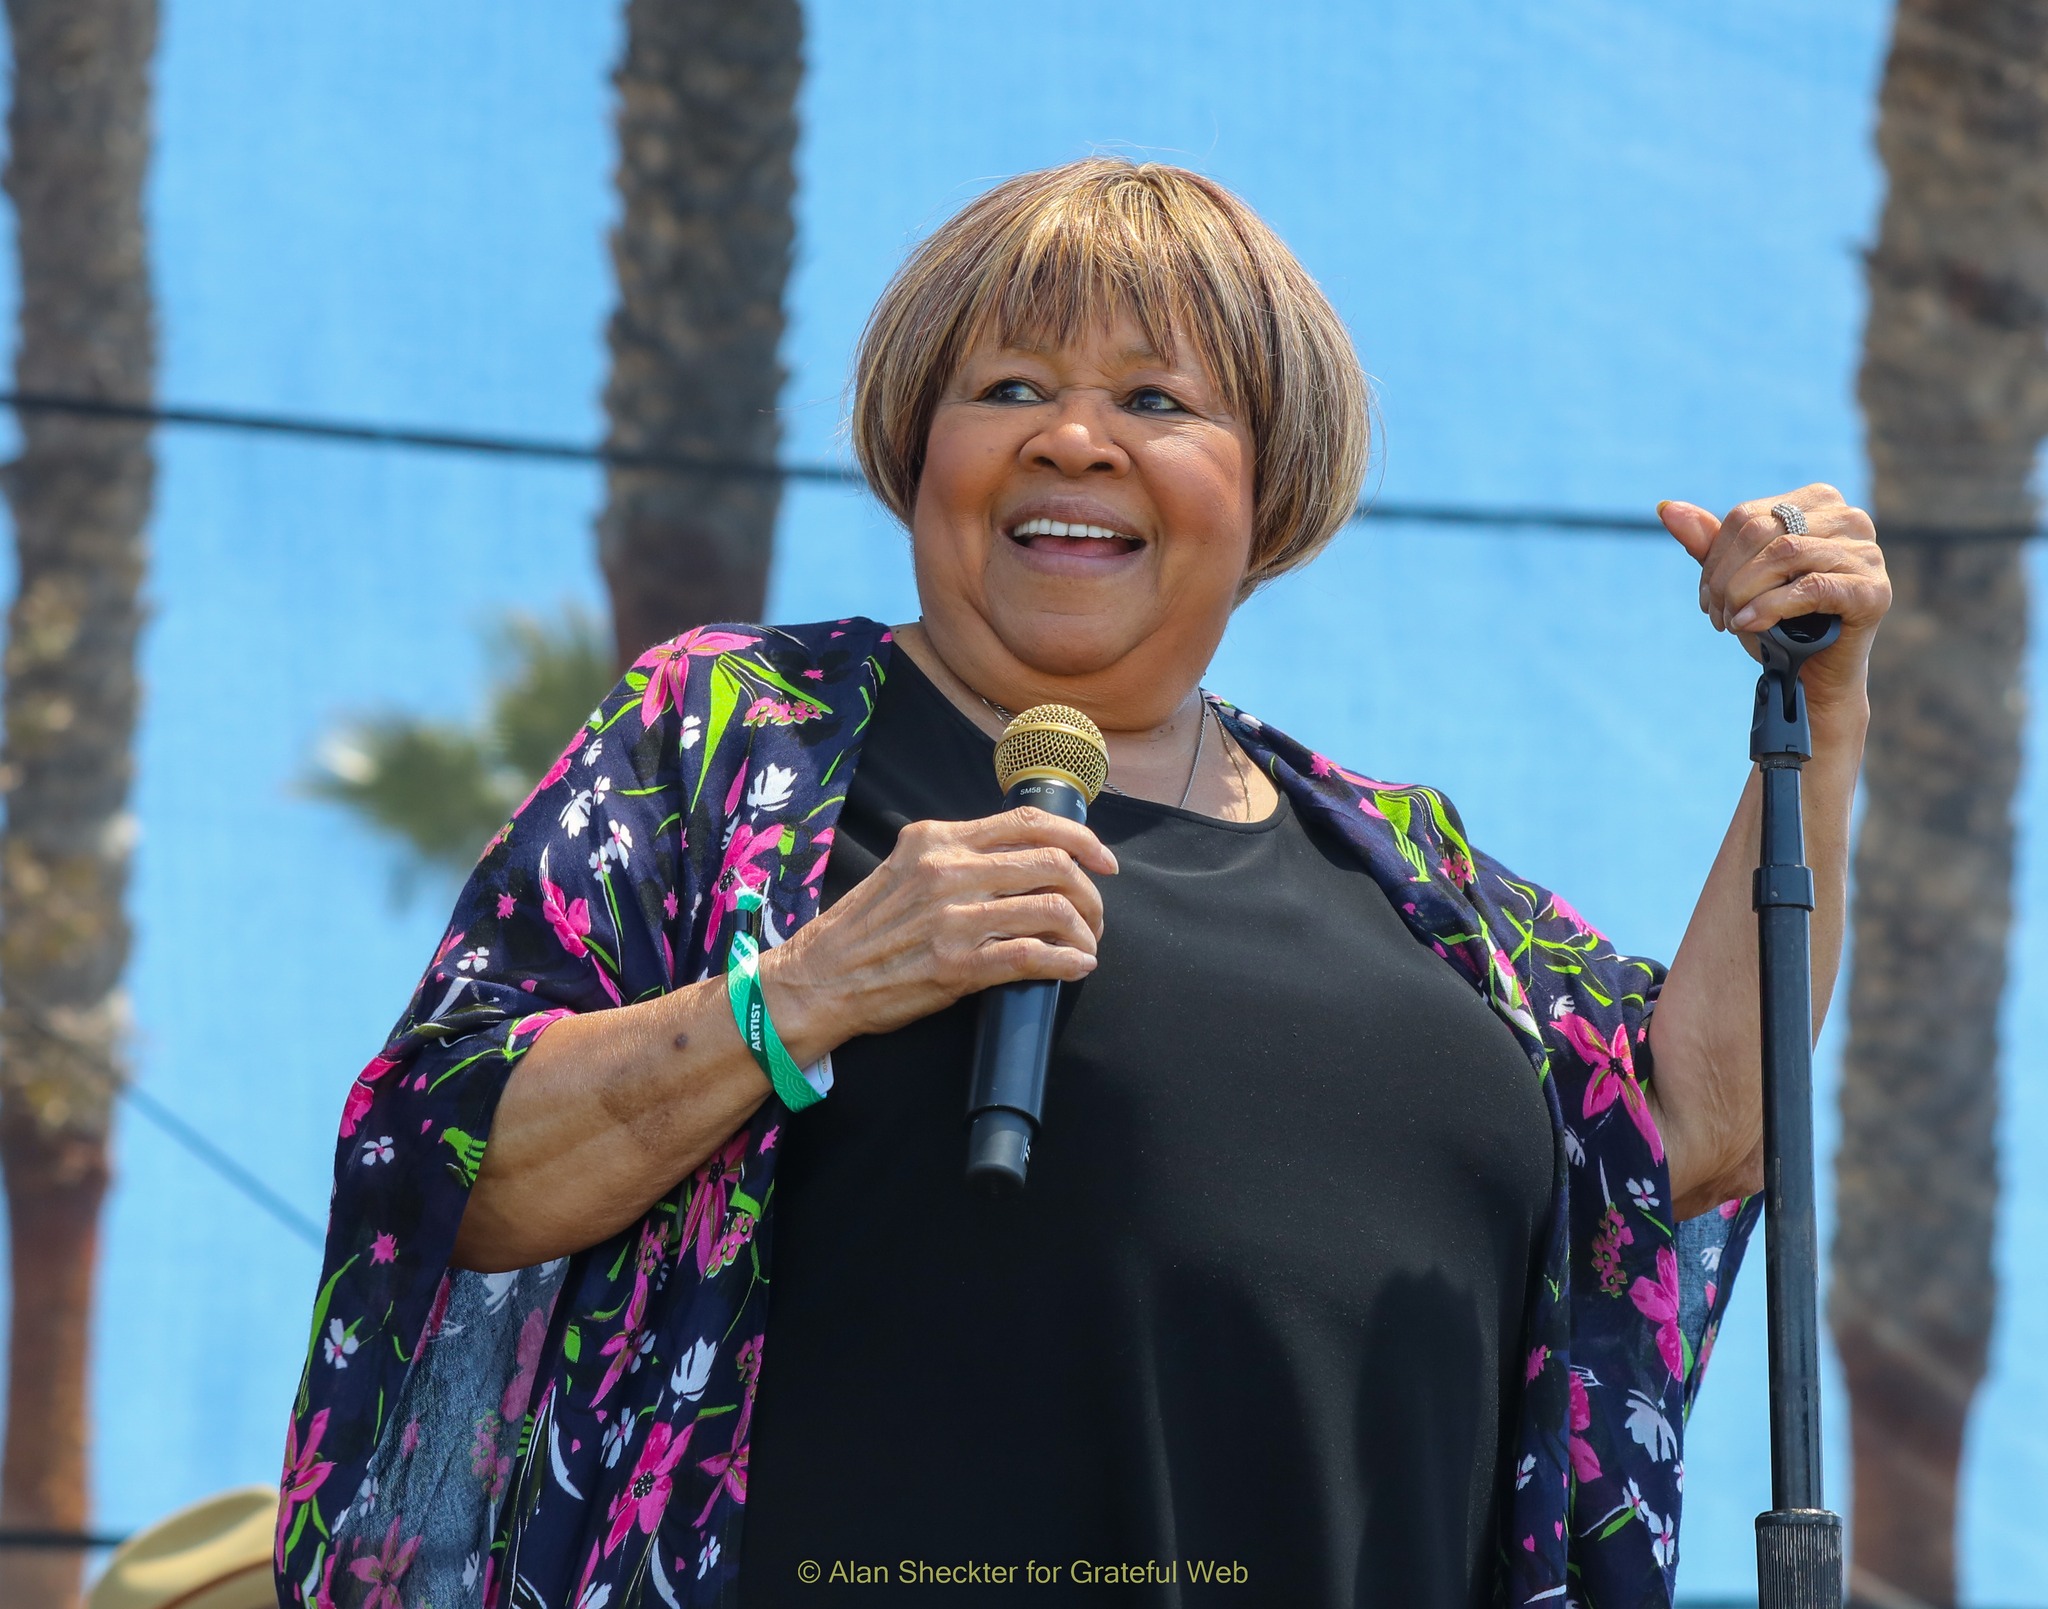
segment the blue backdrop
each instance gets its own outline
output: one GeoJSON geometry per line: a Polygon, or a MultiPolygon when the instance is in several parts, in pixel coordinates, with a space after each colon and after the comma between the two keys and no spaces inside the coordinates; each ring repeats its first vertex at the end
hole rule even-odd
{"type": "MultiPolygon", "coordinates": [[[[1881,194],[1869,136],[1889,8],[1864,0],[1388,4],[1388,0],[1186,0],[1168,12],[1046,0],[1031,9],[820,0],[810,19],[786,415],[791,456],[837,458],[847,357],[866,310],[905,247],[976,190],[1011,172],[1107,149],[1189,163],[1236,187],[1289,238],[1349,321],[1380,390],[1384,498],[1647,511],[1660,496],[1718,504],[1819,479],[1863,484],[1853,387],[1862,312],[1858,258],[1881,194]]],[[[316,1218],[344,1086],[398,1011],[437,934],[447,889],[394,904],[387,848],[293,786],[337,717],[390,704],[455,716],[477,708],[487,668],[476,629],[504,608],[600,603],[589,530],[601,489],[588,470],[172,431],[162,434],[139,791],[134,1065],[142,1086],[316,1218]]],[[[163,395],[180,401],[590,439],[600,430],[616,7],[167,0],[150,211],[164,334],[163,395]]],[[[1314,568],[1245,606],[1210,685],[1359,768],[1445,786],[1479,839],[1640,952],[1672,952],[1743,777],[1751,666],[1697,614],[1691,561],[1661,539],[1456,530],[1369,519],[1314,568]],[[1627,822],[1619,853],[1595,856],[1593,815],[1627,822]]],[[[132,1112],[123,1116],[97,1327],[96,1472],[100,1523],[127,1528],[215,1488],[274,1475],[316,1269],[315,1255],[132,1112]]],[[[1963,1557],[1972,1602],[2037,1598],[2048,1554],[2031,1495],[2048,1488],[2048,1368],[2048,1275],[2024,1248],[2048,1223],[2048,1099],[2040,1090],[2048,887],[2027,833],[2007,1042],[2005,1308],[1969,1451],[1963,1557]]],[[[1682,1581],[1697,1596],[1749,1588],[1752,1515],[1766,1503],[1760,1267],[1750,1271],[1690,1433],[1682,1581]]],[[[800,486],[785,501],[772,614],[915,613],[902,534],[861,494],[800,486]]],[[[1835,1032],[1823,1044],[1823,1143],[1831,1147],[1835,1032]]],[[[1830,1403],[1837,1505],[1845,1501],[1840,1393],[1830,1403]]],[[[2031,769],[2023,820],[2048,819],[2031,769]]]]}

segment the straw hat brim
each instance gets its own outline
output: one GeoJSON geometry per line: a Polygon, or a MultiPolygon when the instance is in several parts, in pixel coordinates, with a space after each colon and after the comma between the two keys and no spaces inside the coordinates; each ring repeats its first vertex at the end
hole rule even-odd
{"type": "Polygon", "coordinates": [[[178,1512],[135,1534],[117,1550],[87,1598],[87,1609],[275,1609],[277,1602],[272,1566],[278,1496],[274,1487],[252,1486],[224,1492],[178,1512]]]}

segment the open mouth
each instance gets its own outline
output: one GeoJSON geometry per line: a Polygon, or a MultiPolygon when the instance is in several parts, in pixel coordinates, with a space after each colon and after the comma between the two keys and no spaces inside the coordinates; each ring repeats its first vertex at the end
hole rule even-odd
{"type": "Polygon", "coordinates": [[[1011,540],[1036,552],[1064,554],[1085,557],[1118,556],[1135,552],[1144,546],[1143,541],[1129,533],[1101,525],[1036,517],[1020,523],[1008,532],[1011,540]]]}

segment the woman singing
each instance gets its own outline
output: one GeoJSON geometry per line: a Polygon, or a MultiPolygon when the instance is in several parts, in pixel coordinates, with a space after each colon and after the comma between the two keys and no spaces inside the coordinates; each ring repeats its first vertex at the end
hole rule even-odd
{"type": "MultiPolygon", "coordinates": [[[[1367,453],[1367,391],[1347,335],[1315,284],[1243,202],[1188,171],[1098,158],[998,185],[923,243],[884,294],[860,348],[853,437],[869,484],[909,528],[922,615],[914,625],[702,626],[647,652],[485,850],[398,1031],[347,1094],[324,1274],[285,1469],[276,1564],[287,1601],[373,1606],[779,1606],[954,1586],[957,1599],[1295,1605],[1668,1605],[1675,1570],[1683,1425],[1753,1222],[1761,1174],[1754,919],[1757,793],[1745,792],[1671,968],[1622,955],[1569,904],[1479,852],[1441,794],[1349,771],[1199,687],[1234,610],[1258,585],[1310,562],[1352,514],[1367,453]],[[989,1201],[963,1185],[963,1110],[979,991],[1023,978],[1064,984],[1043,1133],[1022,1195],[989,1201]],[[991,744],[1013,713],[1045,701],[1077,706],[1106,733],[1109,781],[1085,825],[1001,805],[991,744]]],[[[1864,662],[1890,595],[1868,517],[1817,485],[1731,512],[1664,504],[1714,627],[1748,635],[1815,609],[1843,617],[1842,639],[1805,669],[1816,753],[1806,772],[1817,1001],[1827,1000],[1840,948],[1849,807],[1866,718],[1864,662]]],[[[1366,641],[1324,654],[1432,696],[1429,666],[1381,666],[1366,641]]],[[[1589,785],[1584,829],[1609,832],[1589,785]]]]}

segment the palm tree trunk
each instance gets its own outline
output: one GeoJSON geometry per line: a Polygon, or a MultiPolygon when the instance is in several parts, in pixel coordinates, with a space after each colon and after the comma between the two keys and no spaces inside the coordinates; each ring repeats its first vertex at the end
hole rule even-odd
{"type": "Polygon", "coordinates": [[[1854,955],[1829,1319],[1850,1386],[1853,1458],[1852,1601],[1878,1609],[1954,1605],[1956,1484],[1969,1403],[1984,1373],[1997,1295],[1991,1253],[1996,1204],[1997,1026],[2011,917],[2012,800],[2019,769],[2027,595],[2016,532],[2037,518],[2030,483],[2048,403],[2048,0],[1900,0],[1881,98],[1879,144],[1891,186],[1868,272],[1870,302],[1861,382],[1880,536],[1890,532],[1895,608],[1874,649],[1865,811],[1855,860],[1854,955]]]}
{"type": "MultiPolygon", "coordinates": [[[[628,0],[625,54],[617,73],[621,220],[611,240],[620,298],[608,330],[613,365],[605,396],[612,447],[770,463],[777,451],[783,297],[793,238],[795,96],[801,73],[802,15],[798,0],[628,0]]],[[[773,478],[670,474],[612,468],[599,533],[600,555],[613,602],[616,647],[623,664],[657,641],[705,620],[760,618],[781,488],[773,478]]]]}
{"type": "MultiPolygon", "coordinates": [[[[132,768],[143,529],[155,476],[148,434],[138,427],[27,414],[22,455],[4,474],[15,526],[19,573],[5,657],[5,832],[0,837],[0,1149],[9,1209],[12,1291],[6,1439],[0,1459],[0,1523],[77,1530],[88,1520],[87,1411],[90,1307],[125,1002],[119,986],[130,943],[124,903],[132,829],[126,806],[132,768]]],[[[157,33],[157,0],[7,0],[14,68],[5,186],[15,205],[21,280],[17,388],[144,400],[153,393],[154,329],[141,203],[150,142],[150,69],[157,33]]],[[[0,1600],[13,1609],[67,1609],[77,1601],[82,1560],[76,1554],[0,1551],[0,1600]]]]}

